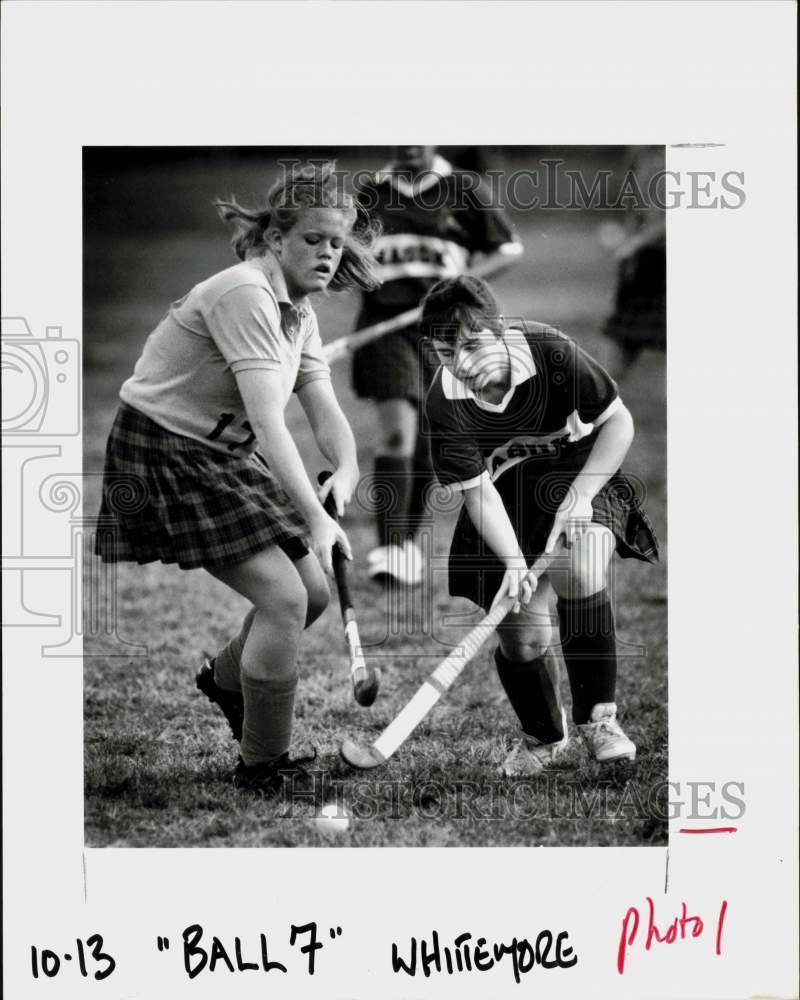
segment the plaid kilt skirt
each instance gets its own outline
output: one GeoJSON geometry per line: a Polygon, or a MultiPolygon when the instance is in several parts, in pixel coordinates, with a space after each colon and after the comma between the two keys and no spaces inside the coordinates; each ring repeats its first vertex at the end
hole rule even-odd
{"type": "Polygon", "coordinates": [[[605,323],[604,334],[614,340],[629,347],[651,347],[664,349],[666,345],[666,256],[663,250],[656,248],[644,248],[627,261],[621,262],[614,311],[605,323]]]}
{"type": "MultiPolygon", "coordinates": [[[[542,554],[557,510],[578,470],[569,472],[553,471],[533,478],[522,463],[502,476],[496,484],[529,565],[542,554]]],[[[615,537],[617,554],[624,558],[634,558],[652,563],[658,561],[658,542],[653,526],[642,507],[639,483],[618,471],[592,500],[593,522],[607,527],[615,537]]],[[[450,595],[465,597],[488,610],[501,583],[506,568],[477,532],[466,510],[462,507],[452,538],[448,567],[450,595]]]]}
{"type": "Polygon", "coordinates": [[[183,569],[229,565],[239,562],[277,543],[295,561],[308,553],[306,524],[259,455],[227,455],[190,438],[170,432],[134,408],[122,402],[108,439],[95,551],[106,562],[128,561],[176,563],[183,569]]]}

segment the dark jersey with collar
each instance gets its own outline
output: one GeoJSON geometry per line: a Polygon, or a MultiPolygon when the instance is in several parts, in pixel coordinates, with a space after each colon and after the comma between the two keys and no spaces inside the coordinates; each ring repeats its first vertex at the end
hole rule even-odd
{"type": "Polygon", "coordinates": [[[512,376],[518,381],[502,409],[481,403],[443,368],[438,369],[426,398],[425,418],[434,470],[441,483],[465,489],[478,484],[482,476],[488,474],[504,494],[516,478],[505,473],[524,462],[525,480],[555,471],[573,476],[583,467],[596,437],[596,421],[604,422],[620,404],[616,385],[604,369],[573,341],[546,324],[526,322],[517,329],[506,331],[507,343],[511,346],[512,376]],[[520,361],[526,357],[529,350],[528,372],[520,361]]]}
{"type": "Polygon", "coordinates": [[[434,170],[425,174],[420,188],[414,191],[408,181],[387,168],[362,185],[358,195],[360,203],[384,228],[375,248],[382,286],[364,296],[358,326],[363,327],[417,306],[429,288],[438,280],[463,273],[468,267],[471,254],[476,252],[489,253],[514,240],[511,228],[499,209],[492,205],[492,194],[486,182],[476,174],[453,169],[449,163],[437,156],[434,170]]]}

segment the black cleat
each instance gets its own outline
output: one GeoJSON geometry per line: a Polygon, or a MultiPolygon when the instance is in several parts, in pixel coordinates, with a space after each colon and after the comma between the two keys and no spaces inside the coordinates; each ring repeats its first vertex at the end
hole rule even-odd
{"type": "Polygon", "coordinates": [[[293,777],[308,780],[309,776],[304,765],[313,762],[317,756],[316,749],[313,754],[293,759],[285,752],[272,762],[261,762],[248,766],[240,756],[234,772],[233,779],[234,786],[240,789],[258,793],[265,797],[271,797],[279,793],[288,779],[293,777]]]}
{"type": "Polygon", "coordinates": [[[241,741],[243,728],[244,714],[243,697],[241,693],[227,690],[220,687],[216,684],[214,677],[214,660],[206,658],[196,677],[196,686],[211,702],[219,707],[226,719],[236,740],[241,741]]]}

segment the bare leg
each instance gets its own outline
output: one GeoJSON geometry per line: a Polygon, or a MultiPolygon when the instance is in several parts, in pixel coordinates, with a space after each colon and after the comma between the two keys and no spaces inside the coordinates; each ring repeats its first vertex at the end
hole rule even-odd
{"type": "Polygon", "coordinates": [[[272,546],[241,563],[228,567],[215,567],[208,571],[250,601],[254,607],[252,621],[241,652],[241,675],[244,704],[244,723],[240,755],[247,765],[275,760],[288,750],[291,737],[297,679],[296,661],[300,637],[305,625],[308,607],[308,596],[303,580],[286,554],[278,546],[272,546]]]}
{"type": "MultiPolygon", "coordinates": [[[[219,686],[229,691],[241,691],[241,681],[240,677],[242,653],[256,613],[256,608],[252,607],[244,619],[240,630],[217,655],[214,662],[214,679],[219,686]]],[[[294,566],[305,587],[307,596],[307,608],[305,625],[306,629],[323,613],[329,601],[330,592],[325,575],[314,553],[310,553],[303,558],[294,562],[294,566]]]]}

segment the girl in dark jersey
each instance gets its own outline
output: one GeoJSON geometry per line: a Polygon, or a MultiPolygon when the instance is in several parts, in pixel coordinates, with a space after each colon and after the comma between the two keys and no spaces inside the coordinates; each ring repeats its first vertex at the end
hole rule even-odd
{"type": "Polygon", "coordinates": [[[572,691],[572,718],[593,755],[600,762],[635,758],[635,747],[616,721],[616,651],[614,621],[606,586],[612,553],[649,561],[657,559],[657,542],[630,480],[618,470],[633,439],[633,422],[608,374],[573,342],[547,325],[526,322],[507,329],[486,283],[466,276],[437,283],[425,297],[421,327],[441,361],[426,399],[426,425],[434,470],[441,483],[463,493],[464,502],[451,545],[449,575],[451,595],[467,597],[486,609],[505,596],[517,597],[517,604],[498,629],[500,644],[495,656],[500,679],[521,724],[523,737],[504,762],[507,775],[534,774],[556,760],[567,744],[567,723],[559,697],[549,605],[555,591],[563,654],[572,691]],[[556,551],[556,558],[538,584],[528,576],[528,567],[539,555],[556,551]]]}

